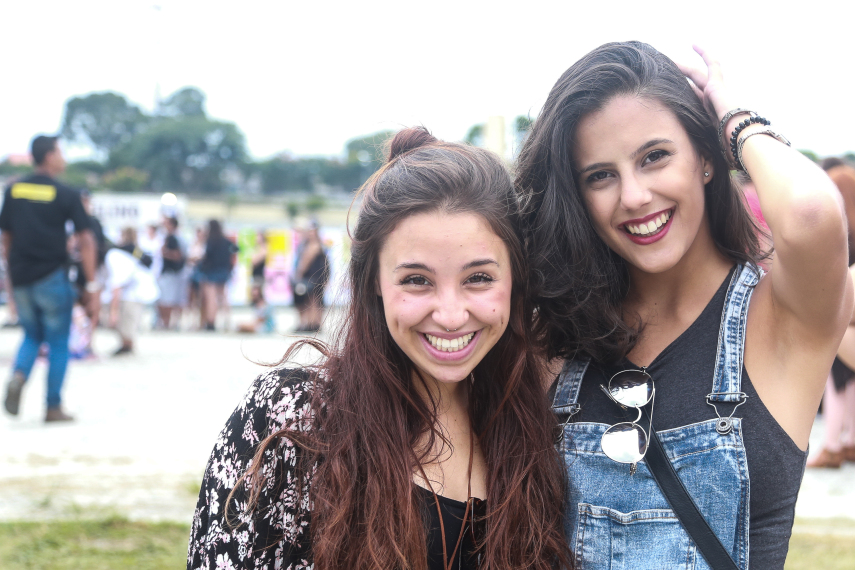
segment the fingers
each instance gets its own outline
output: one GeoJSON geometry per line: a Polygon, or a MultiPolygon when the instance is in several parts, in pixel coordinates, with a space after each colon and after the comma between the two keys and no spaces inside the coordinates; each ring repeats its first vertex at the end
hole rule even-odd
{"type": "Polygon", "coordinates": [[[721,66],[718,60],[714,58],[711,54],[699,46],[697,45],[693,45],[693,49],[701,56],[708,69],[708,75],[710,80],[714,79],[718,80],[722,80],[722,73],[721,66]]]}
{"type": "Polygon", "coordinates": [[[702,90],[705,88],[709,78],[705,72],[696,68],[678,63],[678,67],[684,75],[686,75],[698,89],[702,90]]]}

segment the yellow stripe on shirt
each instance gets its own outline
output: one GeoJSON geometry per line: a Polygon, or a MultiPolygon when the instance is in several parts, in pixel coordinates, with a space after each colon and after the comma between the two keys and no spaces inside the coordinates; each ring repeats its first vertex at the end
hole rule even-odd
{"type": "Polygon", "coordinates": [[[37,184],[20,182],[14,184],[11,189],[11,198],[22,199],[39,202],[51,202],[55,200],[56,194],[56,188],[52,185],[37,184]]]}

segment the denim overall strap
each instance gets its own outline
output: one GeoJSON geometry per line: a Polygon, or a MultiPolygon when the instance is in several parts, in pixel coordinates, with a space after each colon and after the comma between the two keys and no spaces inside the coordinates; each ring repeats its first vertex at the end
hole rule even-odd
{"type": "Polygon", "coordinates": [[[752,293],[762,274],[762,270],[752,265],[739,265],[734,272],[727,293],[720,327],[718,349],[712,388],[712,392],[708,397],[708,401],[717,402],[740,403],[745,400],[741,388],[741,381],[747,314],[752,293]]]}
{"type": "Polygon", "coordinates": [[[552,407],[555,414],[562,415],[568,415],[568,419],[580,410],[577,401],[582,380],[590,362],[590,358],[566,360],[559,377],[552,407]]]}

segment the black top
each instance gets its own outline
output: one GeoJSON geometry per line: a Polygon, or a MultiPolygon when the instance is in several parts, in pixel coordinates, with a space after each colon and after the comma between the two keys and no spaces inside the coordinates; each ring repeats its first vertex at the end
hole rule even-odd
{"type": "MultiPolygon", "coordinates": [[[[163,258],[162,273],[175,273],[180,272],[183,268],[185,263],[185,259],[182,253],[182,258],[177,260],[163,258]]],[[[164,248],[172,252],[183,252],[178,238],[173,234],[168,234],[164,241],[164,248]]]]}
{"type": "Polygon", "coordinates": [[[66,263],[68,259],[67,246],[66,221],[71,220],[77,232],[90,228],[90,220],[82,204],[79,192],[42,174],[33,174],[5,188],[3,207],[0,211],[0,230],[12,234],[12,244],[8,254],[10,275],[13,286],[28,285],[48,275],[66,263]]]}
{"type": "MultiPolygon", "coordinates": [[[[800,449],[766,409],[743,366],[742,390],[749,398],[737,410],[734,417],[742,417],[742,428],[750,479],[750,527],[749,531],[750,559],[765,569],[782,569],[785,561],[794,518],[794,509],[804,471],[807,453],[800,449]]],[[[720,324],[730,273],[696,321],[656,357],[647,370],[655,382],[656,394],[653,415],[656,432],[672,429],[715,418],[715,413],[704,399],[712,390],[720,324]]],[[[611,366],[592,362],[581,385],[578,401],[581,411],[573,417],[573,421],[611,424],[636,419],[636,410],[624,411],[607,397],[601,389],[599,384],[607,385],[610,377],[621,370],[640,368],[625,358],[624,361],[611,366]]],[[[729,415],[732,408],[726,404],[718,404],[722,416],[729,415]]],[[[557,387],[555,383],[550,391],[553,396],[557,387]]]]}
{"type": "MultiPolygon", "coordinates": [[[[442,526],[433,494],[429,490],[416,486],[421,492],[424,507],[427,515],[428,531],[427,545],[429,570],[445,570],[442,537],[442,527],[445,531],[446,551],[450,558],[461,535],[461,529],[466,508],[466,503],[437,495],[442,517],[442,526]]],[[[460,545],[453,559],[452,570],[466,570],[479,568],[477,556],[473,556],[476,539],[483,540],[484,518],[486,511],[486,506],[483,500],[473,499],[476,522],[472,524],[472,513],[469,515],[460,545]]]]}
{"type": "MultiPolygon", "coordinates": [[[[239,475],[246,471],[260,441],[284,427],[302,431],[310,428],[312,382],[307,370],[274,369],[264,373],[255,381],[222,430],[210,458],[201,487],[191,529],[187,565],[188,570],[207,569],[221,566],[247,569],[278,568],[285,570],[307,570],[312,567],[310,515],[294,492],[300,449],[286,438],[280,439],[275,452],[265,457],[271,478],[261,490],[255,514],[240,516],[241,525],[228,524],[225,519],[226,501],[239,475]]],[[[443,551],[438,512],[432,493],[416,485],[428,532],[428,566],[430,570],[442,569],[443,551]]],[[[439,496],[449,556],[458,539],[466,503],[439,496]]],[[[463,554],[455,556],[454,570],[470,570],[478,567],[472,556],[474,546],[472,529],[466,528],[462,544],[463,554]]],[[[474,503],[475,521],[474,536],[477,541],[483,540],[486,509],[484,501],[476,499],[474,503]]],[[[246,505],[247,488],[240,485],[235,492],[232,514],[246,505]]]]}
{"type": "Polygon", "coordinates": [[[231,241],[223,236],[219,238],[209,238],[206,243],[206,248],[204,256],[201,261],[199,266],[201,271],[207,272],[218,271],[230,271],[233,267],[231,256],[239,251],[237,246],[231,241]]]}

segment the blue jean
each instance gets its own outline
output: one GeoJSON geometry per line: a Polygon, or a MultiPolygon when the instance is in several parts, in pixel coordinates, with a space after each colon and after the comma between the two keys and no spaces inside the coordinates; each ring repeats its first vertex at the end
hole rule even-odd
{"type": "MultiPolygon", "coordinates": [[[[601,423],[568,421],[564,426],[559,449],[565,460],[569,477],[566,512],[566,534],[575,555],[575,567],[587,570],[657,570],[661,569],[708,570],[708,566],[661,492],[644,460],[637,464],[637,473],[630,475],[628,465],[611,460],[602,450],[601,439],[609,426],[601,423]]],[[[697,506],[740,569],[748,569],[749,506],[750,482],[741,419],[734,416],[730,430],[723,434],[717,430],[718,420],[712,413],[709,419],[674,429],[657,431],[664,450],[697,506]]],[[[718,354],[709,402],[740,401],[745,327],[750,298],[759,277],[748,267],[740,267],[734,276],[728,290],[719,338],[718,354]]],[[[589,360],[567,360],[560,376],[553,405],[555,413],[572,415],[578,411],[578,395],[589,360]]]]}
{"type": "Polygon", "coordinates": [[[40,346],[44,341],[49,347],[49,368],[47,378],[47,407],[59,407],[61,402],[61,391],[65,376],[69,357],[69,339],[72,310],[75,297],[75,293],[66,275],[65,268],[61,267],[45,277],[31,284],[13,287],[13,294],[17,309],[19,321],[24,330],[25,335],[15,360],[14,369],[28,378],[38,355],[40,346]]]}

